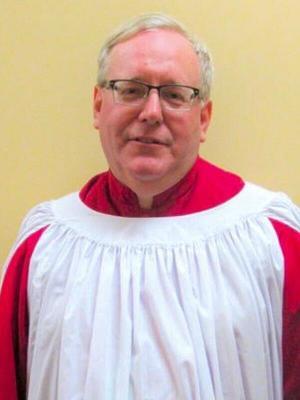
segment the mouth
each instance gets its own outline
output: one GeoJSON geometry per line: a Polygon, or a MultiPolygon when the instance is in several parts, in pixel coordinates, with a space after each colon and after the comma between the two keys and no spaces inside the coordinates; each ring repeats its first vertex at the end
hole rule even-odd
{"type": "Polygon", "coordinates": [[[143,144],[150,145],[166,145],[166,143],[161,140],[155,138],[147,137],[137,137],[129,139],[130,143],[132,141],[143,144]]]}

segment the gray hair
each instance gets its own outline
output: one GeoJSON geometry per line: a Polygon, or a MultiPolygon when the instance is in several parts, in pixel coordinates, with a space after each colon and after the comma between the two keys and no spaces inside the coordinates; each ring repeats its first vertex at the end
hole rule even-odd
{"type": "Polygon", "coordinates": [[[108,37],[101,49],[98,58],[98,68],[97,81],[98,85],[102,85],[104,83],[108,66],[109,55],[113,47],[119,43],[127,40],[140,32],[155,29],[163,29],[176,31],[186,38],[191,44],[199,60],[200,72],[201,79],[200,86],[200,96],[202,100],[207,100],[210,98],[210,94],[212,82],[213,68],[211,57],[207,49],[204,44],[200,42],[197,38],[190,34],[183,25],[173,18],[161,13],[147,13],[128,21],[108,37]]]}

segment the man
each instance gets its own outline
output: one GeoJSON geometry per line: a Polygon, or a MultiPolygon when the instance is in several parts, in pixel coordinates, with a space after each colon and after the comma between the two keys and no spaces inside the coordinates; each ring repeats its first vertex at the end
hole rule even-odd
{"type": "Polygon", "coordinates": [[[1,296],[0,400],[54,400],[84,399],[89,400],[281,400],[300,399],[300,211],[284,195],[274,193],[244,182],[240,177],[222,170],[198,157],[199,145],[205,141],[212,110],[210,98],[211,64],[208,52],[175,21],[158,13],[140,17],[130,22],[107,41],[100,54],[98,82],[94,97],[94,120],[110,169],[90,180],[80,192],[42,204],[32,210],[23,223],[19,237],[6,266],[1,296]]]}

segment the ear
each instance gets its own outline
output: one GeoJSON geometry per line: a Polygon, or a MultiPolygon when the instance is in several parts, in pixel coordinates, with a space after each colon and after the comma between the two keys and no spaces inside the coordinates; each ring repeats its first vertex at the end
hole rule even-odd
{"type": "Polygon", "coordinates": [[[205,142],[207,135],[207,131],[210,124],[212,113],[212,101],[209,100],[201,106],[200,119],[200,141],[201,143],[205,142]]]}
{"type": "Polygon", "coordinates": [[[94,87],[93,106],[93,124],[94,128],[99,129],[99,120],[102,104],[103,89],[97,85],[97,86],[94,87]]]}

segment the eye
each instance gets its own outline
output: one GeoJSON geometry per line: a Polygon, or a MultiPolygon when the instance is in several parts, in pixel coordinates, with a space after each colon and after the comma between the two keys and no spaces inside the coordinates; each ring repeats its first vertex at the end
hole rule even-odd
{"type": "Polygon", "coordinates": [[[165,87],[162,92],[161,94],[164,100],[175,105],[177,104],[179,105],[184,103],[188,101],[187,98],[186,94],[184,89],[179,87],[175,87],[171,86],[172,87],[165,87]]]}
{"type": "Polygon", "coordinates": [[[117,91],[119,96],[121,96],[123,100],[129,101],[143,98],[145,94],[145,89],[143,86],[133,82],[119,82],[119,84],[115,86],[116,91],[117,91]]]}

